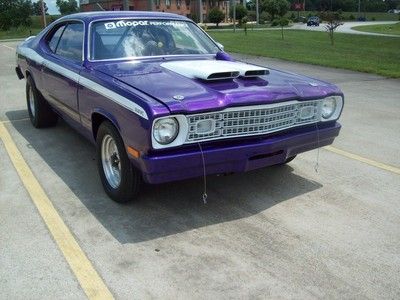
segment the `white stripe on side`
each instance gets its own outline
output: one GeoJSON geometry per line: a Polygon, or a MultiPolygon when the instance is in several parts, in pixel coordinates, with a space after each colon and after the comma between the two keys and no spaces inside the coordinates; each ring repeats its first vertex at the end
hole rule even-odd
{"type": "Polygon", "coordinates": [[[55,72],[60,74],[95,92],[105,97],[129,110],[133,112],[143,118],[148,120],[147,114],[143,108],[137,104],[117,93],[93,81],[81,76],[77,73],[76,73],[53,62],[45,59],[35,51],[31,49],[24,47],[17,47],[17,53],[22,55],[50,69],[55,72]]]}
{"type": "Polygon", "coordinates": [[[140,106],[128,99],[99,84],[84,77],[80,76],[79,80],[79,84],[80,84],[92,90],[105,97],[110,99],[120,105],[137,114],[147,120],[148,120],[148,117],[146,113],[140,106]]]}

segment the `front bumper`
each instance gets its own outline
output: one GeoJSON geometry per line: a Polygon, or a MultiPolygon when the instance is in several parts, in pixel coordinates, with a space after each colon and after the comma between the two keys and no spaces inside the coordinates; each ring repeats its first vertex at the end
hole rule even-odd
{"type": "MultiPolygon", "coordinates": [[[[227,141],[227,146],[216,146],[211,144],[202,146],[205,162],[206,175],[215,174],[244,172],[264,167],[282,163],[288,158],[302,152],[328,145],[333,143],[335,137],[338,136],[341,126],[338,121],[317,129],[315,125],[265,137],[261,139],[255,139],[244,141],[239,144],[229,145],[229,141],[227,141]]],[[[203,163],[200,148],[172,154],[159,154],[142,157],[141,166],[143,174],[144,180],[149,183],[155,184],[203,176],[203,163]]]]}

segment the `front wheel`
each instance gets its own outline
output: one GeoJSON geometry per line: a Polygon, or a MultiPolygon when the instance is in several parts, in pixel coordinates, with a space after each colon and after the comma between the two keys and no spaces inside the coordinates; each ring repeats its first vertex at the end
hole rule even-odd
{"type": "Polygon", "coordinates": [[[138,193],[141,181],[141,174],[131,163],[126,152],[124,144],[120,135],[116,128],[110,123],[110,122],[106,121],[99,126],[96,140],[97,146],[97,155],[98,169],[103,186],[107,194],[116,202],[124,203],[133,200],[137,193],[138,193]]]}
{"type": "Polygon", "coordinates": [[[289,157],[283,162],[277,165],[283,165],[287,164],[295,159],[297,155],[295,155],[290,157],[289,157]]]}

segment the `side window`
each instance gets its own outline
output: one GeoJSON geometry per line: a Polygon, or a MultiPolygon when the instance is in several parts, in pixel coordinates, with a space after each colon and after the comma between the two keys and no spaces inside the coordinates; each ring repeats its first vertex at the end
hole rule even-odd
{"type": "Polygon", "coordinates": [[[80,62],[82,60],[83,42],[83,23],[70,23],[64,31],[59,42],[56,50],[56,54],[71,60],[80,62]]]}
{"type": "Polygon", "coordinates": [[[51,50],[51,51],[55,53],[56,51],[57,46],[60,38],[65,28],[65,25],[63,25],[59,27],[48,40],[48,45],[51,50]]]}

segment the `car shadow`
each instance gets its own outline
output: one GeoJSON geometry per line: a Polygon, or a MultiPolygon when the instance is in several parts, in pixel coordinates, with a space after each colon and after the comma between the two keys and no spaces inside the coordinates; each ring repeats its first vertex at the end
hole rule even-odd
{"type": "Polygon", "coordinates": [[[293,173],[293,168],[289,165],[276,166],[245,173],[226,176],[207,176],[207,187],[208,199],[207,204],[203,204],[202,195],[204,186],[202,177],[184,181],[158,185],[145,185],[136,201],[122,205],[111,201],[103,190],[97,171],[94,146],[61,120],[56,127],[40,130],[33,128],[28,120],[20,121],[28,116],[26,111],[11,111],[6,113],[12,125],[28,142],[28,147],[34,149],[54,172],[58,175],[100,223],[121,243],[138,243],[203,227],[248,217],[259,213],[281,202],[320,188],[321,184],[293,173]]]}

